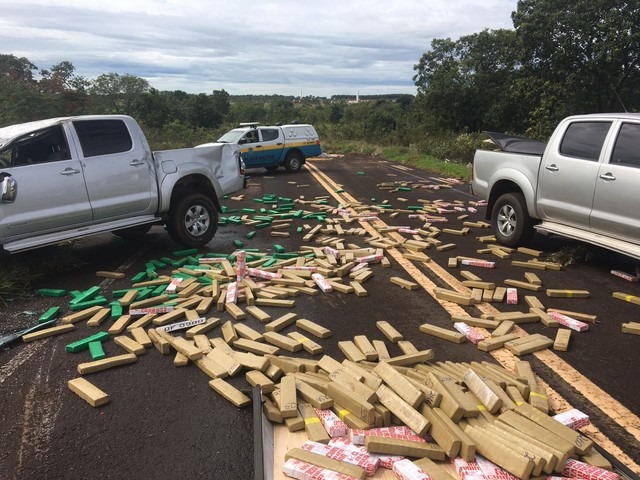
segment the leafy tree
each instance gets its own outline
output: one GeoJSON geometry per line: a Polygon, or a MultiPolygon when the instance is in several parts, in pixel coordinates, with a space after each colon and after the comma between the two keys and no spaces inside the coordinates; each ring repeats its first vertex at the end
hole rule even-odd
{"type": "Polygon", "coordinates": [[[102,111],[106,113],[120,113],[128,115],[134,115],[136,104],[144,93],[148,91],[150,87],[148,81],[140,77],[127,74],[121,75],[117,73],[107,73],[99,76],[92,82],[90,91],[101,106],[102,111]]]}
{"type": "Polygon", "coordinates": [[[516,32],[523,49],[523,63],[528,77],[536,78],[535,87],[541,100],[533,112],[535,121],[552,124],[568,114],[622,110],[621,99],[628,109],[637,109],[640,105],[638,90],[640,75],[640,2],[633,0],[520,0],[512,17],[516,32]]]}
{"type": "Polygon", "coordinates": [[[434,128],[458,131],[462,130],[503,129],[515,121],[513,108],[509,108],[511,87],[518,75],[519,68],[518,47],[514,31],[509,30],[485,30],[479,33],[462,37],[456,41],[449,39],[433,39],[431,50],[423,54],[418,64],[413,68],[417,72],[414,79],[420,95],[424,96],[421,103],[430,113],[434,128]]]}
{"type": "Polygon", "coordinates": [[[19,58],[14,55],[6,54],[0,54],[0,76],[15,82],[21,82],[30,84],[35,83],[34,78],[34,71],[39,69],[25,57],[19,58]]]}

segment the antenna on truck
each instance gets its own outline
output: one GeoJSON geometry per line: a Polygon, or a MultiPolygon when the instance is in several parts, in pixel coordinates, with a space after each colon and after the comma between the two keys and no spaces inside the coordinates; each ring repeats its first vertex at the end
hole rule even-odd
{"type": "Polygon", "coordinates": [[[621,105],[625,113],[629,113],[628,112],[617,91],[615,87],[614,88],[612,84],[612,89],[617,98],[621,105]]]}

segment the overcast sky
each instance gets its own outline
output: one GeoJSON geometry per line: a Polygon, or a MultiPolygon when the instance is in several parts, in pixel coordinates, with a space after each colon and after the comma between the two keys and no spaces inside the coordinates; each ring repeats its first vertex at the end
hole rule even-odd
{"type": "Polygon", "coordinates": [[[250,94],[315,95],[353,94],[414,93],[413,68],[434,38],[456,38],[486,29],[512,28],[511,13],[516,7],[516,0],[324,0],[308,2],[301,0],[107,0],[0,0],[0,53],[25,57],[41,69],[68,60],[76,67],[76,74],[92,79],[103,73],[131,74],[147,79],[152,87],[162,90],[181,90],[191,93],[206,93],[222,89],[233,95],[250,94]]]}

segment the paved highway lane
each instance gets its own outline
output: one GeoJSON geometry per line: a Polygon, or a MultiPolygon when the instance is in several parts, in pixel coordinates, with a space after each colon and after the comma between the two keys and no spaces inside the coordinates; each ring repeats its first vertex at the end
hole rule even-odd
{"type": "MultiPolygon", "coordinates": [[[[75,478],[81,476],[159,478],[251,478],[253,474],[251,409],[236,409],[209,388],[206,376],[194,366],[173,367],[173,356],[163,356],[152,348],[134,364],[88,376],[112,399],[105,407],[93,409],[69,391],[65,382],[74,376],[77,363],[87,361],[87,354],[70,354],[63,351],[66,344],[96,332],[80,324],[75,332],[25,345],[20,344],[0,353],[0,391],[3,450],[0,454],[0,478],[75,478]]],[[[511,267],[510,261],[531,259],[521,253],[504,260],[475,252],[485,246],[475,238],[491,232],[473,227],[468,235],[439,234],[438,240],[457,245],[451,251],[424,250],[433,261],[426,263],[407,260],[394,248],[387,251],[392,267],[373,266],[374,276],[364,284],[368,293],[366,297],[337,293],[295,297],[295,312],[334,331],[333,337],[319,341],[327,354],[343,359],[336,342],[364,334],[371,339],[385,339],[374,325],[377,320],[388,320],[418,349],[433,348],[437,361],[499,361],[511,369],[515,358],[501,350],[493,357],[469,343],[457,345],[420,333],[419,326],[425,322],[451,329],[451,314],[463,312],[476,316],[506,311],[529,310],[522,300],[524,294],[536,296],[546,306],[598,315],[588,332],[573,332],[569,352],[544,351],[524,357],[549,387],[551,407],[560,412],[574,406],[590,415],[593,425],[584,430],[637,473],[640,460],[640,403],[635,372],[639,337],[621,334],[620,324],[637,318],[639,306],[610,298],[614,290],[640,296],[638,284],[626,282],[608,274],[613,267],[633,271],[633,262],[623,257],[603,253],[594,261],[555,271],[536,271],[544,288],[589,290],[590,299],[549,299],[543,292],[522,292],[519,306],[495,303],[464,307],[434,299],[432,293],[436,286],[464,291],[459,268],[448,268],[448,259],[454,255],[480,257],[498,262],[495,269],[466,268],[487,281],[503,287],[505,278],[523,280],[527,269],[511,267]],[[410,291],[389,283],[392,275],[417,282],[421,288],[410,291]]],[[[353,156],[313,161],[299,174],[254,172],[242,200],[225,200],[227,209],[262,208],[255,200],[269,194],[305,201],[325,196],[330,205],[357,201],[366,204],[387,202],[398,210],[416,204],[420,200],[473,201],[465,185],[439,189],[413,188],[409,191],[383,190],[380,183],[408,181],[416,185],[441,184],[434,176],[373,157],[353,156]]],[[[144,262],[166,256],[179,249],[158,226],[141,244],[123,244],[104,235],[80,242],[73,250],[81,262],[73,274],[42,279],[38,286],[83,290],[102,281],[94,276],[96,270],[121,270],[127,279],[103,281],[103,292],[130,287],[129,277],[144,269],[144,262]]],[[[230,224],[221,226],[213,242],[200,252],[232,253],[234,240],[244,241],[244,247],[271,252],[274,244],[281,244],[288,252],[297,251],[304,242],[295,227],[316,224],[312,221],[296,220],[289,229],[289,238],[271,237],[268,229],[260,229],[252,240],[246,238],[249,226],[230,224]]],[[[14,302],[2,313],[12,326],[26,321],[22,311],[42,312],[60,300],[36,298],[29,302],[14,302]]],[[[419,228],[424,222],[404,214],[380,216],[385,225],[419,228]]],[[[535,238],[530,247],[551,252],[567,244],[558,240],[535,238]]],[[[522,330],[555,338],[555,331],[539,323],[519,325],[522,330]]],[[[438,227],[460,229],[463,221],[447,214],[448,222],[438,227]]],[[[352,236],[344,241],[367,247],[366,237],[352,236]]],[[[251,316],[243,322],[261,332],[265,327],[251,316]]],[[[239,388],[248,390],[242,374],[230,381],[239,388]]],[[[121,352],[111,342],[104,347],[111,356],[121,352]]],[[[286,313],[276,307],[264,308],[274,317],[286,313]]],[[[482,220],[482,211],[468,214],[470,221],[482,220]]],[[[229,320],[228,314],[211,311],[209,315],[229,320]]],[[[396,345],[388,344],[391,355],[401,354],[396,345]]],[[[374,224],[362,223],[372,234],[374,224]]],[[[217,328],[209,336],[221,335],[217,328]]]]}

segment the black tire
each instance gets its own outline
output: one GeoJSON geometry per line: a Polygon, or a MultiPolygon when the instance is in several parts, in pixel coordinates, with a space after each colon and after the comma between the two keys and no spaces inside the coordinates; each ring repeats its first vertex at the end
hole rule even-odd
{"type": "Polygon", "coordinates": [[[295,172],[300,170],[303,164],[303,160],[299,152],[289,152],[284,162],[285,169],[289,172],[295,172]]]}
{"type": "Polygon", "coordinates": [[[275,172],[280,167],[277,165],[272,165],[264,168],[269,172],[275,172]]]}
{"type": "Polygon", "coordinates": [[[120,238],[127,240],[132,239],[132,240],[139,239],[143,237],[148,233],[151,228],[152,224],[143,224],[145,225],[140,225],[117,230],[113,231],[112,234],[120,238]]]}
{"type": "Polygon", "coordinates": [[[495,203],[492,210],[491,221],[494,234],[499,243],[510,247],[520,245],[530,239],[533,233],[533,222],[527,211],[525,199],[521,193],[507,193],[499,197],[495,203]]]}
{"type": "Polygon", "coordinates": [[[218,224],[218,213],[213,202],[207,195],[198,192],[186,194],[183,198],[178,199],[175,205],[171,210],[167,224],[167,230],[171,238],[176,242],[187,247],[194,248],[203,246],[210,242],[216,232],[218,224]]]}

